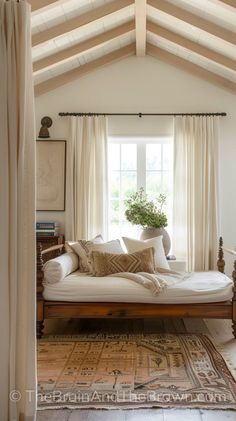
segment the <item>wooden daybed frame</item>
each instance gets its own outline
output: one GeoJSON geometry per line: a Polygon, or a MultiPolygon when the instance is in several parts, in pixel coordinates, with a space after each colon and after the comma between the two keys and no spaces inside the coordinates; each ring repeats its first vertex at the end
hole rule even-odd
{"type": "MultiPolygon", "coordinates": [[[[197,318],[207,318],[232,319],[233,334],[236,339],[236,259],[232,276],[234,282],[233,293],[233,297],[231,301],[211,303],[177,304],[159,304],[137,303],[94,302],[74,302],[48,301],[43,298],[43,264],[48,260],[64,253],[64,244],[54,246],[42,251],[42,246],[40,242],[37,246],[37,339],[42,337],[45,319],[74,318],[142,318],[171,317],[186,318],[190,317],[197,318]]],[[[224,273],[225,263],[223,249],[223,241],[221,236],[219,243],[219,249],[217,265],[219,271],[224,273]]]]}

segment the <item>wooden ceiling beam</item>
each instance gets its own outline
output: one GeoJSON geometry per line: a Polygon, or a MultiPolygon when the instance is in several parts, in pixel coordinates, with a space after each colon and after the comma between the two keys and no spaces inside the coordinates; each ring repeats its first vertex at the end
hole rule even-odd
{"type": "Polygon", "coordinates": [[[99,69],[99,68],[129,56],[135,54],[135,42],[129,45],[90,62],[77,68],[57,76],[39,84],[35,86],[35,96],[39,96],[57,88],[75,80],[80,77],[92,71],[99,69]]]}
{"type": "Polygon", "coordinates": [[[220,2],[230,6],[234,8],[236,8],[236,1],[234,0],[219,0],[220,2]]]}
{"type": "Polygon", "coordinates": [[[165,28],[150,21],[147,21],[147,30],[154,34],[174,43],[193,52],[198,54],[223,66],[232,70],[236,71],[236,61],[208,48],[203,46],[196,42],[190,40],[180,35],[165,28]]]}
{"type": "Polygon", "coordinates": [[[53,4],[54,3],[59,3],[59,1],[57,0],[27,0],[27,1],[31,6],[31,11],[34,12],[35,12],[41,9],[53,4]]]}
{"type": "Polygon", "coordinates": [[[37,34],[33,35],[32,40],[32,45],[33,47],[58,37],[72,31],[90,23],[103,18],[106,16],[116,12],[132,4],[133,4],[133,0],[114,0],[113,2],[105,4],[97,8],[71,19],[64,22],[37,34]]]}
{"type": "Polygon", "coordinates": [[[146,13],[147,5],[146,0],[135,0],[135,10],[136,42],[136,55],[142,57],[146,55],[146,21],[147,11],[146,13]]]}
{"type": "Polygon", "coordinates": [[[148,4],[158,10],[160,10],[170,15],[191,25],[199,28],[207,32],[232,44],[236,44],[236,35],[235,33],[220,26],[203,18],[173,4],[169,3],[164,0],[147,0],[148,4]]]}
{"type": "Polygon", "coordinates": [[[131,21],[126,23],[115,28],[100,34],[86,40],[73,46],[63,50],[55,53],[35,62],[33,66],[34,75],[49,68],[60,63],[67,61],[79,55],[97,47],[111,40],[121,36],[135,29],[135,21],[131,21]]]}
{"type": "Polygon", "coordinates": [[[214,73],[188,61],[174,54],[168,52],[160,48],[148,43],[147,46],[147,54],[174,66],[177,68],[181,69],[205,80],[211,83],[227,89],[232,93],[236,94],[236,83],[233,82],[225,78],[214,73]]]}

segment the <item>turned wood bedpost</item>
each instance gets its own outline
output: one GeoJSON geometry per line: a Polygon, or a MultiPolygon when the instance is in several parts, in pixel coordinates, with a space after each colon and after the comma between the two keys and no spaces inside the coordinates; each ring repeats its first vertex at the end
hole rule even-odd
{"type": "Polygon", "coordinates": [[[42,336],[44,325],[44,308],[43,289],[43,276],[44,278],[43,269],[42,249],[42,245],[41,243],[37,243],[37,313],[36,317],[37,323],[37,338],[41,338],[42,336]]]}
{"type": "Polygon", "coordinates": [[[221,236],[219,240],[219,245],[218,258],[217,263],[218,271],[222,273],[224,273],[225,264],[223,248],[223,239],[221,236]]]}
{"type": "Polygon", "coordinates": [[[236,339],[236,259],[234,262],[234,269],[232,275],[233,281],[234,283],[233,290],[232,309],[232,322],[233,334],[236,339]]]}

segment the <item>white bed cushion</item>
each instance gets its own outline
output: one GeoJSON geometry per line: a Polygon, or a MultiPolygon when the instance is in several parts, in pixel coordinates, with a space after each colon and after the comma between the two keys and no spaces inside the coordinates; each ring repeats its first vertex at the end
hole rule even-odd
{"type": "MultiPolygon", "coordinates": [[[[86,275],[76,271],[57,284],[45,284],[43,295],[46,300],[73,302],[108,302],[131,303],[149,303],[172,304],[219,302],[230,300],[233,294],[232,292],[233,284],[232,280],[225,275],[218,272],[198,272],[194,273],[188,278],[171,285],[157,296],[153,295],[150,290],[127,278],[111,277],[107,276],[98,278],[86,275]]],[[[168,275],[166,279],[168,284],[168,275]]]]}
{"type": "Polygon", "coordinates": [[[155,264],[155,268],[161,268],[170,269],[168,262],[166,258],[162,240],[163,236],[161,234],[160,236],[145,240],[139,240],[131,238],[126,237],[122,237],[124,243],[127,249],[128,253],[133,253],[147,248],[154,247],[155,251],[155,257],[154,255],[155,264]]]}
{"type": "Polygon", "coordinates": [[[69,252],[71,253],[67,253],[60,255],[62,256],[57,257],[46,262],[44,266],[44,282],[51,284],[57,283],[61,281],[68,275],[77,270],[79,266],[79,259],[75,252],[69,252]]]}
{"type": "Polygon", "coordinates": [[[81,240],[72,245],[71,243],[71,247],[75,253],[79,256],[80,262],[80,271],[83,272],[92,272],[92,267],[90,263],[90,253],[93,251],[107,252],[115,254],[120,254],[124,253],[119,240],[113,240],[106,243],[96,243],[91,241],[87,241],[81,240]]]}

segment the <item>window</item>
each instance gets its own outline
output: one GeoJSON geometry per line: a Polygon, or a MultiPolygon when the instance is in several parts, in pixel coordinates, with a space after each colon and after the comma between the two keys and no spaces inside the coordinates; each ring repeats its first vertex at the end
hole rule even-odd
{"type": "Polygon", "coordinates": [[[139,237],[140,232],[140,228],[129,223],[126,219],[124,214],[125,210],[125,200],[133,193],[141,187],[143,187],[149,198],[154,199],[161,193],[165,194],[167,198],[166,212],[168,217],[168,230],[171,235],[172,215],[172,181],[173,144],[171,138],[154,138],[147,137],[143,138],[137,137],[109,137],[108,158],[109,184],[109,224],[108,229],[109,239],[125,236],[139,237]]]}

